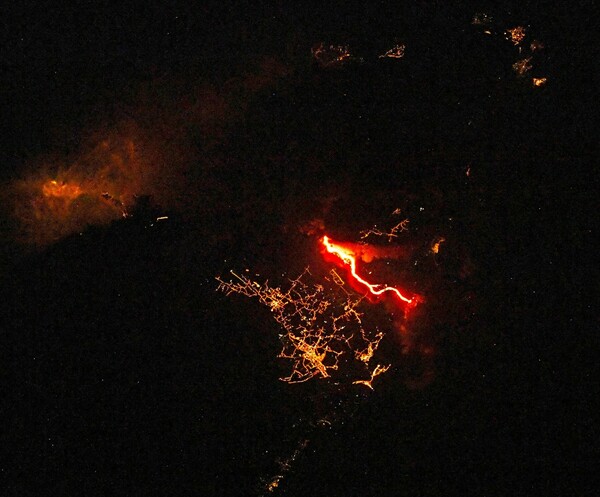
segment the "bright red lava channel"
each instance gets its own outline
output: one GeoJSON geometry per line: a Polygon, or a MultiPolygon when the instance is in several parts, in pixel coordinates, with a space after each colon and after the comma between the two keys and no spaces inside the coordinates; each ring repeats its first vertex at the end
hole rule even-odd
{"type": "Polygon", "coordinates": [[[356,257],[352,252],[338,244],[332,242],[328,236],[324,236],[322,239],[322,243],[327,251],[327,252],[336,256],[345,264],[349,266],[352,275],[358,282],[367,287],[370,292],[374,295],[380,295],[386,292],[391,292],[397,296],[402,301],[408,304],[417,304],[417,298],[409,298],[403,295],[397,288],[388,286],[383,284],[371,284],[357,274],[356,265],[356,257]]]}

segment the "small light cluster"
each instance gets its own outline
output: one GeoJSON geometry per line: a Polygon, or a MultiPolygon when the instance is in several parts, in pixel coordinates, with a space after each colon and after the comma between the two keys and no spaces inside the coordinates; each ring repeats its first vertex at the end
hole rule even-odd
{"type": "Polygon", "coordinates": [[[404,57],[405,53],[406,45],[404,44],[396,44],[396,45],[384,53],[380,55],[379,54],[379,58],[386,58],[399,59],[404,57]]]}
{"type": "Polygon", "coordinates": [[[323,67],[329,67],[339,65],[349,60],[352,56],[348,46],[346,45],[326,45],[322,42],[311,49],[312,54],[316,61],[323,67]]]}
{"type": "MultiPolygon", "coordinates": [[[[401,221],[397,223],[392,227],[388,230],[383,230],[375,226],[368,230],[360,231],[361,239],[365,239],[371,236],[379,236],[388,238],[388,243],[392,241],[392,239],[397,238],[400,232],[408,231],[409,218],[406,218],[401,221]]],[[[402,210],[396,209],[391,215],[400,215],[402,210]]]]}
{"type": "MultiPolygon", "coordinates": [[[[536,52],[540,52],[544,49],[544,45],[541,41],[534,39],[527,44],[528,30],[525,26],[519,25],[504,29],[496,24],[493,17],[484,13],[476,13],[473,18],[472,24],[483,28],[483,33],[487,35],[502,36],[516,48],[520,57],[512,64],[512,69],[516,73],[517,77],[522,78],[534,68],[532,61],[536,52]]],[[[534,88],[540,87],[546,84],[548,78],[544,77],[533,77],[531,81],[534,88]]]]}

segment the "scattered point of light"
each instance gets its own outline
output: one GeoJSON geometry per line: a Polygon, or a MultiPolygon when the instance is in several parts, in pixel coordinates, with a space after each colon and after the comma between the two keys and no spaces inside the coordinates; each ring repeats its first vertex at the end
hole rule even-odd
{"type": "Polygon", "coordinates": [[[544,44],[541,42],[537,40],[533,40],[530,44],[530,50],[533,52],[538,51],[544,49],[544,44]]]}
{"type": "MultiPolygon", "coordinates": [[[[397,238],[400,232],[408,231],[409,218],[406,218],[398,223],[388,231],[383,231],[375,226],[373,228],[361,232],[361,239],[365,239],[371,235],[380,236],[384,236],[388,238],[388,242],[391,242],[393,238],[397,238]]],[[[395,210],[393,214],[397,214],[395,210]]]]}
{"type": "MultiPolygon", "coordinates": [[[[309,442],[309,439],[301,439],[291,455],[285,459],[277,461],[280,467],[280,473],[270,478],[264,486],[265,490],[270,493],[275,492],[279,487],[286,474],[291,470],[293,464],[297,458],[306,448],[309,442]]],[[[319,420],[323,422],[327,420],[319,420]]]]}
{"type": "Polygon", "coordinates": [[[493,18],[489,15],[485,13],[476,13],[473,18],[472,23],[474,25],[486,25],[490,24],[493,20],[493,18]]]}
{"type": "Polygon", "coordinates": [[[351,58],[351,54],[348,45],[332,45],[325,46],[322,42],[311,50],[313,56],[323,67],[327,67],[344,63],[351,58]]]}

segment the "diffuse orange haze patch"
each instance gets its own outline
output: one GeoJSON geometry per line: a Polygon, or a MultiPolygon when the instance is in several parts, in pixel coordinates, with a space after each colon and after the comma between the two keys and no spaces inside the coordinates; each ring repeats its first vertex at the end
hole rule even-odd
{"type": "Polygon", "coordinates": [[[288,74],[288,68],[275,60],[265,59],[253,69],[225,83],[221,88],[203,82],[195,83],[158,80],[146,83],[139,88],[134,102],[120,106],[118,111],[95,127],[94,132],[81,136],[79,148],[65,155],[53,154],[38,158],[26,165],[31,172],[12,182],[1,191],[3,208],[17,221],[14,237],[26,244],[42,246],[52,243],[67,235],[83,231],[88,225],[103,224],[126,215],[140,196],[150,196],[155,206],[201,215],[206,206],[208,192],[213,196],[216,182],[211,172],[229,162],[222,155],[232,125],[244,115],[254,94],[288,74]]]}
{"type": "Polygon", "coordinates": [[[63,158],[46,158],[33,165],[33,172],[14,182],[8,189],[8,203],[12,214],[19,223],[17,238],[24,243],[42,246],[54,242],[67,235],[81,231],[89,225],[106,223],[123,216],[137,193],[151,193],[161,156],[154,151],[143,134],[134,126],[130,125],[106,132],[102,136],[98,133],[88,139],[79,150],[63,158]],[[138,147],[135,142],[144,143],[144,147],[138,147]]]}
{"type": "Polygon", "coordinates": [[[73,200],[79,196],[83,193],[81,189],[78,185],[74,184],[70,184],[62,182],[60,183],[55,180],[48,180],[43,184],[42,189],[43,195],[46,197],[51,197],[64,198],[69,200],[73,200]]]}

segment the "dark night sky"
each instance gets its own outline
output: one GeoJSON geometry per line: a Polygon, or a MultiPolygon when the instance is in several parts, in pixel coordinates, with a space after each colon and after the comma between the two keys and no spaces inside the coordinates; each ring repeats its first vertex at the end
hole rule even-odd
{"type": "Polygon", "coordinates": [[[285,473],[277,492],[283,495],[591,495],[596,432],[592,405],[597,393],[597,266],[593,242],[598,210],[592,99],[597,82],[594,1],[568,6],[553,2],[515,2],[500,9],[495,2],[370,2],[366,5],[292,2],[151,2],[80,2],[75,6],[23,1],[0,9],[0,175],[2,204],[0,242],[0,340],[4,426],[0,442],[9,457],[0,459],[0,495],[262,495],[270,477],[285,473]],[[324,380],[291,386],[278,380],[288,366],[279,358],[278,330],[265,309],[241,297],[216,294],[215,276],[247,268],[281,283],[307,266],[324,269],[313,238],[302,233],[301,226],[318,217],[337,238],[356,241],[359,231],[381,222],[400,206],[412,222],[406,241],[414,251],[414,266],[398,270],[412,288],[428,296],[416,339],[435,350],[435,380],[422,388],[409,387],[427,365],[419,354],[407,357],[386,346],[394,367],[379,380],[374,391],[324,380]],[[127,132],[129,123],[158,150],[135,179],[128,170],[122,192],[140,198],[126,219],[94,217],[95,198],[56,242],[33,246],[18,236],[23,208],[35,204],[15,197],[16,185],[63,163],[81,163],[79,174],[96,174],[85,144],[127,132]],[[534,59],[533,76],[548,76],[547,85],[535,90],[510,69],[519,54],[501,34],[485,35],[471,21],[477,12],[493,15],[495,33],[520,24],[546,46],[534,59]],[[320,42],[349,45],[356,59],[338,67],[320,67],[310,49],[320,42]],[[426,263],[423,250],[435,235],[447,238],[438,264],[426,263]],[[397,42],[406,43],[406,57],[397,61],[376,58],[397,42]],[[305,441],[289,471],[278,465],[305,441]]]}

